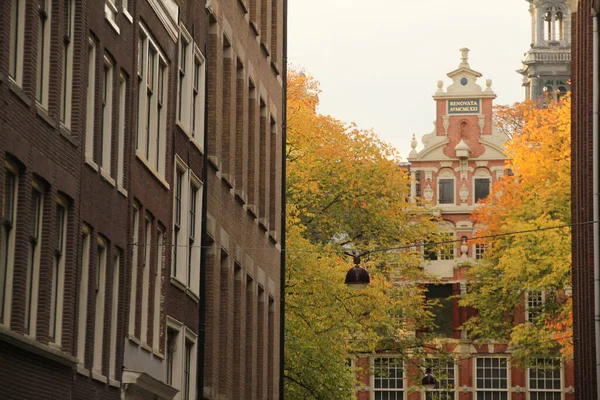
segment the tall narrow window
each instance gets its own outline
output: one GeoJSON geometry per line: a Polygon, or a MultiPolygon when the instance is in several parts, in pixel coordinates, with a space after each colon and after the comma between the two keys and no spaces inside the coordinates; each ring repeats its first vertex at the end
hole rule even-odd
{"type": "Polygon", "coordinates": [[[279,0],[271,0],[271,27],[270,31],[271,35],[271,45],[270,47],[272,60],[277,61],[278,55],[279,26],[278,16],[279,16],[279,0]]]}
{"type": "Polygon", "coordinates": [[[24,42],[25,8],[25,0],[11,0],[10,41],[9,66],[9,75],[18,86],[22,86],[24,42]]]}
{"type": "Polygon", "coordinates": [[[18,181],[16,171],[9,164],[5,170],[5,175],[1,214],[2,220],[2,232],[0,238],[0,324],[6,325],[10,325],[10,316],[14,262],[17,205],[18,181]]]}
{"type": "Polygon", "coordinates": [[[39,285],[40,251],[42,236],[43,212],[43,189],[41,184],[34,182],[31,198],[31,208],[30,212],[32,225],[30,227],[28,263],[26,283],[25,325],[25,332],[29,335],[35,337],[36,332],[37,304],[39,285]]]}
{"type": "Polygon", "coordinates": [[[454,204],[454,179],[450,178],[442,178],[438,180],[438,186],[439,191],[438,198],[438,204],[454,204]]]}
{"type": "Polygon", "coordinates": [[[173,255],[171,275],[178,278],[180,271],[179,264],[181,263],[180,258],[180,254],[181,252],[179,248],[181,236],[182,220],[182,196],[184,173],[185,172],[176,167],[174,195],[175,196],[174,207],[174,218],[173,241],[173,255]]]}
{"type": "Polygon", "coordinates": [[[374,359],[374,365],[373,386],[375,399],[380,400],[388,399],[391,400],[400,400],[404,399],[404,376],[403,363],[401,359],[397,357],[379,357],[374,359]]]}
{"type": "Polygon", "coordinates": [[[434,358],[426,360],[426,364],[432,368],[432,372],[435,377],[437,377],[438,382],[435,388],[427,390],[425,400],[454,400],[456,397],[456,384],[457,382],[455,374],[455,365],[454,361],[434,358]]]}
{"type": "Polygon", "coordinates": [[[475,181],[475,202],[486,199],[489,194],[490,190],[490,179],[488,178],[476,178],[475,181]]]}
{"type": "Polygon", "coordinates": [[[63,0],[63,54],[62,77],[61,100],[61,121],[65,127],[70,129],[72,113],[71,110],[72,90],[73,76],[73,47],[75,0],[63,0]]]}
{"type": "Polygon", "coordinates": [[[50,55],[51,9],[52,0],[39,0],[38,10],[39,10],[37,46],[37,65],[36,98],[40,105],[47,109],[48,105],[48,91],[49,77],[50,55]]]}
{"type": "Polygon", "coordinates": [[[139,83],[138,104],[138,120],[136,146],[138,156],[144,159],[150,168],[163,177],[165,168],[164,164],[166,140],[166,110],[167,74],[167,63],[154,41],[144,27],[140,25],[140,34],[138,54],[138,79],[139,83]]]}
{"type": "Polygon", "coordinates": [[[66,241],[67,235],[67,223],[68,217],[66,203],[65,199],[59,198],[56,209],[56,239],[54,251],[54,255],[52,275],[52,292],[50,314],[49,337],[53,339],[56,344],[61,345],[61,339],[64,282],[65,266],[65,257],[67,245],[66,241]]]}
{"type": "Polygon", "coordinates": [[[535,322],[538,317],[542,314],[544,306],[544,292],[539,290],[531,290],[526,293],[526,320],[528,321],[535,322]]]}
{"type": "Polygon", "coordinates": [[[205,90],[205,69],[204,58],[198,50],[195,53],[194,64],[194,68],[192,100],[192,136],[199,145],[202,151],[203,149],[204,116],[205,90]]]}
{"type": "Polygon", "coordinates": [[[544,38],[546,41],[550,41],[554,39],[553,34],[553,28],[554,30],[553,21],[553,13],[551,9],[547,9],[545,12],[544,17],[544,38]]]}
{"type": "Polygon", "coordinates": [[[555,40],[564,40],[564,32],[563,13],[560,11],[556,11],[554,15],[554,30],[555,40]]]}
{"type": "Polygon", "coordinates": [[[82,241],[81,264],[81,278],[79,288],[79,304],[78,327],[78,337],[77,354],[78,362],[83,365],[85,361],[86,338],[86,334],[88,307],[89,272],[90,268],[91,240],[91,232],[88,226],[84,226],[82,229],[82,241]]]}
{"type": "Polygon", "coordinates": [[[476,376],[475,378],[476,400],[498,399],[503,400],[508,399],[508,359],[504,357],[478,357],[476,360],[476,376]]]}
{"type": "Polygon", "coordinates": [[[118,107],[117,146],[117,167],[116,182],[122,189],[124,186],[124,166],[125,144],[125,117],[127,97],[127,84],[125,75],[122,72],[119,77],[118,107]]]}
{"type": "Polygon", "coordinates": [[[103,88],[102,101],[102,149],[101,166],[103,171],[107,173],[110,177],[111,173],[112,139],[112,124],[113,118],[112,114],[113,96],[113,68],[112,61],[105,56],[104,61],[103,88]]]}
{"type": "Polygon", "coordinates": [[[191,58],[189,53],[191,49],[191,37],[183,27],[180,27],[180,34],[179,58],[178,77],[178,102],[177,106],[178,108],[177,112],[178,120],[186,130],[188,128],[186,123],[189,121],[189,110],[188,108],[189,104],[186,100],[189,96],[189,90],[191,86],[189,83],[190,79],[189,73],[187,73],[189,69],[188,62],[191,58]]]}
{"type": "Polygon", "coordinates": [[[109,351],[110,349],[109,366],[109,377],[115,381],[117,368],[116,363],[117,335],[119,308],[119,298],[120,276],[120,268],[122,251],[120,249],[116,249],[113,262],[112,290],[111,313],[111,321],[110,344],[109,351]]]}
{"type": "Polygon", "coordinates": [[[86,108],[87,106],[86,115],[85,151],[86,160],[93,163],[94,157],[94,131],[95,97],[95,79],[96,47],[94,40],[90,38],[89,40],[88,53],[88,76],[87,87],[86,108]]]}
{"type": "Polygon", "coordinates": [[[164,263],[164,247],[165,229],[159,225],[157,232],[157,241],[156,266],[154,280],[154,296],[153,335],[153,348],[158,351],[160,351],[160,346],[159,342],[161,337],[161,304],[162,282],[164,263]]]}
{"type": "Polygon", "coordinates": [[[197,215],[196,208],[198,201],[198,187],[192,185],[190,189],[189,216],[189,227],[188,234],[189,238],[188,243],[188,261],[187,284],[190,288],[192,285],[191,278],[192,280],[192,269],[194,265],[198,261],[193,257],[194,253],[194,249],[196,240],[196,235],[197,215]]]}
{"type": "Polygon", "coordinates": [[[175,355],[177,348],[177,332],[171,328],[167,329],[166,344],[166,350],[165,348],[166,355],[166,383],[171,386],[177,387],[174,383],[175,359],[175,355]]]}
{"type": "Polygon", "coordinates": [[[107,243],[102,239],[98,237],[97,254],[97,261],[95,271],[94,285],[95,303],[94,343],[93,352],[93,372],[102,376],[103,361],[104,324],[105,310],[106,280],[107,252],[107,243]]]}
{"type": "Polygon", "coordinates": [[[185,342],[184,367],[184,384],[182,396],[183,400],[189,400],[192,398],[191,385],[192,376],[191,375],[192,361],[194,344],[186,338],[185,342]]]}
{"type": "Polygon", "coordinates": [[[130,337],[135,337],[136,308],[137,300],[137,285],[138,273],[137,275],[139,251],[143,248],[139,242],[139,208],[134,205],[133,214],[133,228],[132,239],[133,243],[132,252],[131,285],[129,313],[129,327],[128,332],[130,337]]]}
{"type": "Polygon", "coordinates": [[[479,243],[475,245],[475,258],[476,260],[480,260],[483,259],[484,254],[486,250],[486,244],[482,243],[479,243]]]}
{"type": "Polygon", "coordinates": [[[148,216],[143,220],[145,221],[144,232],[145,236],[144,245],[142,272],[142,297],[141,304],[142,308],[141,319],[141,331],[140,338],[143,343],[147,343],[148,328],[149,300],[150,278],[152,238],[152,219],[148,216]]]}

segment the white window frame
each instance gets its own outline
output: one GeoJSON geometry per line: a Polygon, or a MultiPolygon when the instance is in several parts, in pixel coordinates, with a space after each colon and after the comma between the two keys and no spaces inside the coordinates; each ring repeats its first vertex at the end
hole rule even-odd
{"type": "Polygon", "coordinates": [[[4,162],[5,174],[2,208],[5,212],[2,216],[2,232],[0,235],[0,279],[2,279],[0,286],[0,325],[10,327],[12,301],[15,247],[15,238],[17,227],[17,215],[19,196],[18,197],[19,185],[19,170],[12,163],[4,162]],[[7,182],[10,174],[12,177],[12,198],[8,204],[7,200],[7,182]],[[10,210],[7,210],[7,204],[11,205],[10,210]]]}
{"type": "Polygon", "coordinates": [[[118,35],[120,32],[119,26],[117,25],[116,18],[118,14],[119,10],[116,4],[115,0],[105,0],[104,15],[106,20],[109,24],[115,31],[118,35]]]}
{"type": "Polygon", "coordinates": [[[84,225],[81,230],[82,238],[82,242],[81,277],[79,291],[79,304],[78,327],[77,356],[79,364],[83,365],[85,361],[86,337],[88,306],[89,280],[89,273],[91,249],[91,230],[88,226],[84,225]]]}
{"type": "Polygon", "coordinates": [[[153,219],[146,213],[144,220],[144,254],[142,268],[142,292],[141,307],[142,305],[140,339],[143,344],[147,344],[148,334],[149,302],[150,277],[151,261],[152,233],[153,219]]]}
{"type": "Polygon", "coordinates": [[[164,266],[164,254],[166,231],[159,223],[157,230],[157,248],[156,267],[154,281],[154,304],[153,327],[153,349],[158,353],[160,353],[161,316],[162,279],[164,266]]]}
{"type": "Polygon", "coordinates": [[[451,242],[447,243],[440,244],[440,248],[438,252],[438,260],[453,260],[457,258],[456,256],[457,250],[455,232],[449,230],[443,232],[441,236],[443,242],[451,242]]]}
{"type": "Polygon", "coordinates": [[[64,292],[64,280],[66,264],[67,239],[68,235],[68,225],[69,211],[68,202],[63,198],[59,196],[56,200],[56,205],[57,221],[56,232],[58,236],[54,253],[52,280],[52,290],[49,329],[49,336],[55,345],[60,346],[62,342],[62,326],[63,314],[64,292]],[[62,210],[62,216],[59,216],[59,210],[62,210]]]}
{"type": "Polygon", "coordinates": [[[195,296],[199,296],[199,267],[201,251],[200,234],[200,222],[202,202],[202,182],[180,158],[176,155],[174,183],[174,220],[173,233],[174,255],[171,268],[171,278],[195,296]],[[196,190],[195,205],[195,236],[192,236],[192,213],[191,196],[193,188],[196,190]],[[178,179],[178,173],[181,174],[181,183],[178,179]],[[181,199],[176,199],[179,194],[181,199]],[[185,254],[184,258],[181,253],[185,254]]]}
{"type": "Polygon", "coordinates": [[[63,126],[68,129],[71,129],[72,111],[72,97],[73,75],[73,56],[74,38],[75,0],[63,0],[63,7],[67,9],[67,15],[68,17],[63,25],[63,57],[61,99],[61,115],[60,119],[63,126]]]}
{"type": "Polygon", "coordinates": [[[102,237],[97,237],[97,259],[95,272],[96,274],[94,282],[95,298],[95,311],[94,334],[93,359],[93,364],[92,373],[102,376],[103,360],[105,309],[106,285],[106,276],[108,253],[108,244],[102,237]]]}
{"type": "Polygon", "coordinates": [[[487,179],[488,181],[488,197],[491,192],[492,180],[492,176],[487,170],[480,168],[475,171],[475,172],[473,176],[472,185],[473,200],[473,204],[476,204],[478,200],[476,197],[476,181],[478,180],[487,179]]]}
{"type": "MultiPolygon", "coordinates": [[[[404,362],[399,356],[395,355],[380,355],[371,358],[371,368],[373,372],[371,376],[371,399],[374,400],[377,392],[386,393],[394,393],[401,392],[402,394],[402,398],[406,400],[407,396],[406,372],[404,368],[404,362]],[[399,379],[395,378],[391,378],[383,376],[379,377],[378,378],[377,373],[375,359],[395,359],[400,360],[400,368],[393,367],[400,370],[402,374],[402,378],[400,378],[401,388],[389,388],[389,384],[387,388],[376,388],[377,379],[394,379],[395,382],[399,379]]],[[[389,372],[389,366],[388,369],[389,372]]]]}
{"type": "Polygon", "coordinates": [[[545,290],[530,290],[525,293],[525,317],[526,321],[534,322],[531,320],[535,318],[540,314],[543,313],[543,309],[546,299],[545,290]],[[539,307],[539,310],[532,313],[530,310],[534,307],[539,307]],[[531,297],[535,293],[535,298],[531,297]]]}
{"type": "Polygon", "coordinates": [[[559,379],[560,377],[560,388],[556,389],[556,388],[551,389],[547,388],[539,389],[541,388],[532,388],[532,379],[531,374],[533,367],[529,365],[526,372],[526,376],[528,393],[528,399],[531,399],[531,394],[535,393],[542,394],[551,394],[558,393],[561,399],[565,397],[562,394],[563,389],[565,380],[564,379],[564,368],[563,364],[561,360],[557,358],[553,358],[551,359],[536,359],[536,361],[542,360],[545,363],[551,360],[551,362],[558,361],[560,364],[559,379]]]}
{"type": "Polygon", "coordinates": [[[139,227],[140,211],[138,206],[134,204],[133,211],[133,231],[132,235],[133,247],[132,253],[131,282],[129,317],[128,332],[130,338],[135,338],[136,305],[137,301],[137,276],[139,252],[140,247],[139,238],[139,227]]]}
{"type": "Polygon", "coordinates": [[[94,129],[95,99],[95,86],[96,64],[96,46],[95,41],[91,38],[89,38],[88,45],[88,79],[87,86],[86,109],[85,144],[85,152],[86,162],[97,168],[97,166],[94,161],[94,129]]]}
{"type": "Polygon", "coordinates": [[[39,202],[35,212],[37,212],[37,226],[32,228],[36,231],[32,233],[30,228],[30,239],[28,261],[27,271],[26,290],[25,323],[25,331],[28,336],[32,338],[36,338],[37,320],[37,314],[39,287],[39,276],[41,257],[41,245],[43,238],[43,231],[44,217],[43,213],[44,207],[44,199],[45,191],[43,185],[36,181],[32,181],[32,193],[37,192],[39,196],[39,202]]]}
{"type": "Polygon", "coordinates": [[[51,30],[52,0],[39,0],[44,4],[44,8],[39,10],[37,45],[36,87],[36,99],[39,105],[48,110],[50,70],[51,30]]]}
{"type": "Polygon", "coordinates": [[[101,171],[105,177],[109,178],[112,174],[111,162],[112,152],[113,98],[113,63],[106,55],[104,58],[102,103],[101,115],[102,123],[102,144],[101,171]]]}
{"type": "MultiPolygon", "coordinates": [[[[448,387],[439,388],[440,381],[445,380],[447,381],[441,371],[445,373],[449,370],[446,365],[440,366],[441,362],[447,362],[450,360],[446,360],[437,358],[429,358],[425,361],[425,365],[432,368],[432,373],[436,378],[439,384],[434,388],[423,392],[422,400],[428,400],[428,394],[449,393],[451,392],[454,400],[458,400],[458,396],[457,389],[459,381],[458,371],[459,373],[458,363],[452,359],[453,384],[453,388],[446,388],[448,387]]],[[[436,395],[434,398],[438,398],[436,395]]]]}
{"type": "Polygon", "coordinates": [[[168,63],[159,47],[143,24],[140,24],[140,33],[138,45],[138,116],[136,142],[136,154],[150,170],[161,178],[165,176],[166,141],[167,98],[168,88],[168,63]],[[150,65],[152,69],[148,69],[150,65]]]}
{"type": "Polygon", "coordinates": [[[122,249],[115,249],[115,253],[113,257],[112,301],[111,302],[111,332],[110,332],[109,379],[115,381],[117,367],[116,364],[117,339],[117,335],[119,308],[120,271],[122,255],[122,249]]]}
{"type": "Polygon", "coordinates": [[[479,393],[502,392],[507,392],[507,399],[510,398],[511,378],[511,370],[510,359],[507,357],[490,356],[485,357],[475,357],[473,365],[473,371],[474,387],[475,391],[474,396],[474,400],[478,400],[479,396],[478,397],[479,393]],[[480,388],[477,376],[478,366],[477,364],[478,360],[483,360],[486,359],[499,360],[504,359],[506,362],[506,388],[480,388]]]}
{"type": "Polygon", "coordinates": [[[23,67],[25,20],[25,0],[12,0],[11,5],[10,39],[9,60],[9,76],[17,86],[21,87],[23,82],[23,67]]]}
{"type": "Polygon", "coordinates": [[[487,244],[483,243],[477,243],[473,245],[473,250],[474,258],[477,260],[482,260],[484,256],[485,251],[487,251],[487,244]]]}
{"type": "Polygon", "coordinates": [[[197,146],[202,152],[203,148],[205,85],[206,76],[205,69],[205,59],[200,50],[189,33],[184,26],[180,23],[180,35],[178,73],[177,122],[180,127],[197,146]]]}
{"type": "Polygon", "coordinates": [[[124,186],[124,175],[125,141],[125,118],[127,99],[127,82],[125,74],[122,71],[119,76],[118,106],[117,131],[117,160],[116,183],[118,188],[121,192],[126,193],[124,186]]]}
{"type": "MultiPolygon", "coordinates": [[[[179,392],[174,398],[174,400],[190,400],[195,398],[194,394],[196,391],[196,378],[197,344],[197,335],[190,329],[181,322],[176,320],[171,317],[167,317],[167,330],[172,330],[175,334],[174,347],[173,357],[171,386],[179,390],[179,392]],[[189,374],[190,378],[188,390],[189,397],[185,396],[184,392],[186,383],[185,378],[185,362],[186,342],[192,344],[192,352],[190,362],[190,369],[189,374]]],[[[170,350],[167,341],[168,335],[165,335],[165,348],[166,358],[170,357],[169,354],[170,350]]],[[[168,363],[165,358],[165,381],[168,382],[168,363]]]]}

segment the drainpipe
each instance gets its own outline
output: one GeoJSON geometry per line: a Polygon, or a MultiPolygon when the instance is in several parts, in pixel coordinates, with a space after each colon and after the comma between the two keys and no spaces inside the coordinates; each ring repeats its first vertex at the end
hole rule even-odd
{"type": "Polygon", "coordinates": [[[593,40],[592,44],[593,60],[592,66],[593,70],[593,114],[592,129],[593,161],[593,213],[594,269],[594,282],[595,312],[596,376],[597,398],[600,399],[600,253],[600,227],[598,221],[600,218],[600,208],[599,204],[600,190],[599,179],[600,181],[599,158],[599,95],[600,82],[598,70],[600,40],[598,29],[598,10],[592,9],[593,23],[593,40]]]}
{"type": "Polygon", "coordinates": [[[281,186],[281,233],[280,244],[281,248],[280,257],[280,298],[279,365],[279,399],[284,400],[284,394],[285,338],[285,285],[286,247],[285,243],[286,235],[286,160],[287,148],[286,150],[287,134],[287,38],[288,34],[287,27],[288,1],[283,0],[283,9],[282,58],[282,112],[281,169],[282,173],[281,186]]]}

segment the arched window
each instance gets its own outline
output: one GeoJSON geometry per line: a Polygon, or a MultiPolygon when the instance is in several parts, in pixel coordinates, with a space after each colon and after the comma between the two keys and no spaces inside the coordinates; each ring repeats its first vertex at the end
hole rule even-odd
{"type": "Polygon", "coordinates": [[[551,9],[547,9],[544,14],[544,40],[548,41],[553,39],[553,27],[552,18],[553,14],[551,9]]]}
{"type": "Polygon", "coordinates": [[[543,14],[544,41],[560,41],[565,40],[564,33],[564,14],[562,10],[557,7],[547,7],[543,14]]]}
{"type": "Polygon", "coordinates": [[[553,29],[554,36],[554,40],[564,40],[564,34],[563,13],[560,11],[556,11],[554,15],[554,31],[553,29]]]}
{"type": "Polygon", "coordinates": [[[484,168],[478,168],[475,172],[473,181],[474,189],[474,195],[473,202],[476,203],[480,200],[484,200],[489,195],[492,181],[491,176],[488,170],[484,168]]]}

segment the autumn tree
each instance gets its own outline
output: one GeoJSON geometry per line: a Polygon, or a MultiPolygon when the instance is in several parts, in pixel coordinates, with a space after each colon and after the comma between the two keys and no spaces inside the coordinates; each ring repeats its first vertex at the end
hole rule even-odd
{"type": "Polygon", "coordinates": [[[399,281],[418,282],[422,273],[419,267],[420,253],[409,247],[436,229],[435,221],[431,221],[409,201],[409,180],[407,171],[399,166],[399,159],[395,150],[371,132],[318,113],[318,82],[300,72],[292,70],[288,78],[287,206],[286,268],[285,394],[288,399],[352,399],[357,377],[347,361],[357,354],[370,354],[377,350],[392,350],[417,355],[424,349],[422,339],[410,334],[417,328],[432,324],[432,314],[423,308],[424,300],[422,290],[415,283],[395,285],[399,281]],[[352,265],[352,258],[343,254],[376,250],[362,259],[371,275],[371,283],[366,290],[352,292],[343,283],[346,272],[352,265]]]}
{"type": "Polygon", "coordinates": [[[513,137],[507,144],[508,167],[511,173],[494,186],[490,195],[474,214],[475,222],[482,227],[476,234],[480,237],[486,237],[487,249],[483,261],[471,269],[468,275],[469,293],[461,299],[461,305],[474,307],[478,314],[465,325],[476,337],[506,341],[512,346],[516,360],[523,362],[535,357],[556,355],[559,350],[568,358],[572,353],[571,299],[565,294],[565,289],[570,288],[571,257],[570,212],[570,97],[565,97],[560,102],[550,102],[546,108],[539,108],[528,102],[497,109],[497,123],[513,137]]]}

